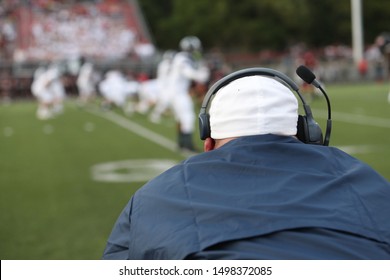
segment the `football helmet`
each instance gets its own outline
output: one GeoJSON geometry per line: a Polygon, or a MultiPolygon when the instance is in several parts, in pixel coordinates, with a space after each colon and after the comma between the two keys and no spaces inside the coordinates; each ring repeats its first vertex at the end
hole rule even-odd
{"type": "Polygon", "coordinates": [[[195,36],[187,36],[182,39],[181,40],[179,44],[181,50],[191,52],[200,51],[202,50],[202,46],[201,42],[199,38],[195,36]]]}

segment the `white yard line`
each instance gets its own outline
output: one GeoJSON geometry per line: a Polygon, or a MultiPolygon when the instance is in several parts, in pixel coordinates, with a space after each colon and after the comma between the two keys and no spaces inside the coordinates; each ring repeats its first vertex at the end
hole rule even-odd
{"type": "Polygon", "coordinates": [[[369,154],[374,152],[379,153],[381,152],[381,148],[377,146],[369,145],[351,145],[349,146],[337,146],[337,148],[338,148],[349,154],[355,154],[353,155],[360,154],[369,154]]]}
{"type": "MultiPolygon", "coordinates": [[[[332,110],[332,119],[337,121],[341,121],[343,122],[363,125],[380,127],[383,128],[390,128],[390,119],[383,118],[377,117],[366,116],[357,114],[346,113],[340,112],[333,112],[332,110]]],[[[311,110],[313,111],[314,116],[318,116],[318,117],[326,119],[327,117],[327,112],[326,110],[316,109],[311,110]]]]}
{"type": "MultiPolygon", "coordinates": [[[[88,112],[106,119],[140,136],[149,140],[162,147],[174,152],[178,152],[177,145],[175,142],[152,131],[114,112],[110,111],[104,111],[88,109],[88,112]]],[[[332,112],[332,119],[335,120],[344,122],[370,126],[374,126],[384,128],[390,128],[390,119],[376,117],[366,116],[355,114],[336,112],[332,112]]],[[[340,148],[351,154],[362,153],[367,153],[374,150],[374,147],[366,146],[345,146],[340,148]]],[[[319,118],[327,118],[327,110],[316,109],[315,112],[319,118]]]]}
{"type": "Polygon", "coordinates": [[[178,152],[177,144],[173,141],[158,134],[130,120],[111,111],[103,111],[88,109],[88,113],[89,112],[93,114],[104,118],[111,121],[116,124],[136,134],[153,142],[158,145],[167,149],[174,152],[178,152]]]}

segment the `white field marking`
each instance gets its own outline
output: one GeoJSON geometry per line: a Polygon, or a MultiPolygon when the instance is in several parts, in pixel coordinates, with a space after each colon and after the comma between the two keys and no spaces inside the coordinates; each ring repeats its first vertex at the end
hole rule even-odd
{"type": "Polygon", "coordinates": [[[11,127],[4,127],[3,132],[4,136],[7,137],[11,137],[14,133],[14,129],[11,127]]]}
{"type": "Polygon", "coordinates": [[[130,131],[155,143],[171,151],[177,151],[177,147],[176,143],[140,125],[132,121],[113,112],[109,111],[103,112],[89,109],[88,112],[92,113],[99,116],[103,117],[130,131]]]}
{"type": "Polygon", "coordinates": [[[128,160],[112,162],[109,162],[97,164],[91,167],[91,171],[92,179],[96,181],[107,182],[127,183],[130,182],[146,182],[160,174],[176,164],[177,162],[172,160],[166,159],[140,159],[136,160],[128,160]]]}
{"type": "Polygon", "coordinates": [[[54,127],[52,125],[48,124],[46,124],[45,126],[44,124],[43,130],[44,134],[48,135],[53,133],[54,131],[54,127]]]}
{"type": "Polygon", "coordinates": [[[86,122],[84,125],[84,130],[87,132],[92,132],[95,128],[95,124],[90,122],[86,122]]]}
{"type": "Polygon", "coordinates": [[[377,147],[375,147],[371,145],[352,145],[348,146],[337,146],[337,148],[338,148],[349,154],[366,154],[382,150],[377,147]]]}
{"type": "MultiPolygon", "coordinates": [[[[332,119],[335,120],[344,122],[348,123],[361,124],[361,125],[374,126],[384,128],[390,128],[390,119],[377,117],[365,116],[358,114],[354,114],[339,112],[333,112],[332,110],[332,119]]],[[[312,111],[321,118],[327,119],[327,112],[328,111],[316,109],[312,111]]]]}

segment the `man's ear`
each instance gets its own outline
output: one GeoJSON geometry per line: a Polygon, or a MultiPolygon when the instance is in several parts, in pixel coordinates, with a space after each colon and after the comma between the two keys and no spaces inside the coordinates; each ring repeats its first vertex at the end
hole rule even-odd
{"type": "Polygon", "coordinates": [[[204,142],[204,151],[207,152],[213,150],[214,150],[215,146],[215,140],[211,138],[206,138],[204,142]]]}

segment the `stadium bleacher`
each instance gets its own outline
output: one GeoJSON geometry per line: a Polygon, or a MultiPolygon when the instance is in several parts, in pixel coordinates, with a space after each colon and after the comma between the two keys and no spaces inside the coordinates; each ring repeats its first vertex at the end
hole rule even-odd
{"type": "Polygon", "coordinates": [[[87,57],[95,61],[98,66],[105,67],[109,65],[120,68],[137,68],[153,54],[154,47],[136,0],[72,1],[63,1],[49,0],[45,1],[36,0],[23,2],[17,1],[4,1],[0,6],[0,11],[2,15],[0,22],[1,34],[1,57],[4,63],[0,72],[0,87],[3,96],[7,90],[14,97],[29,95],[29,89],[33,72],[38,65],[47,64],[53,61],[60,62],[72,61],[81,57],[87,57]]]}

